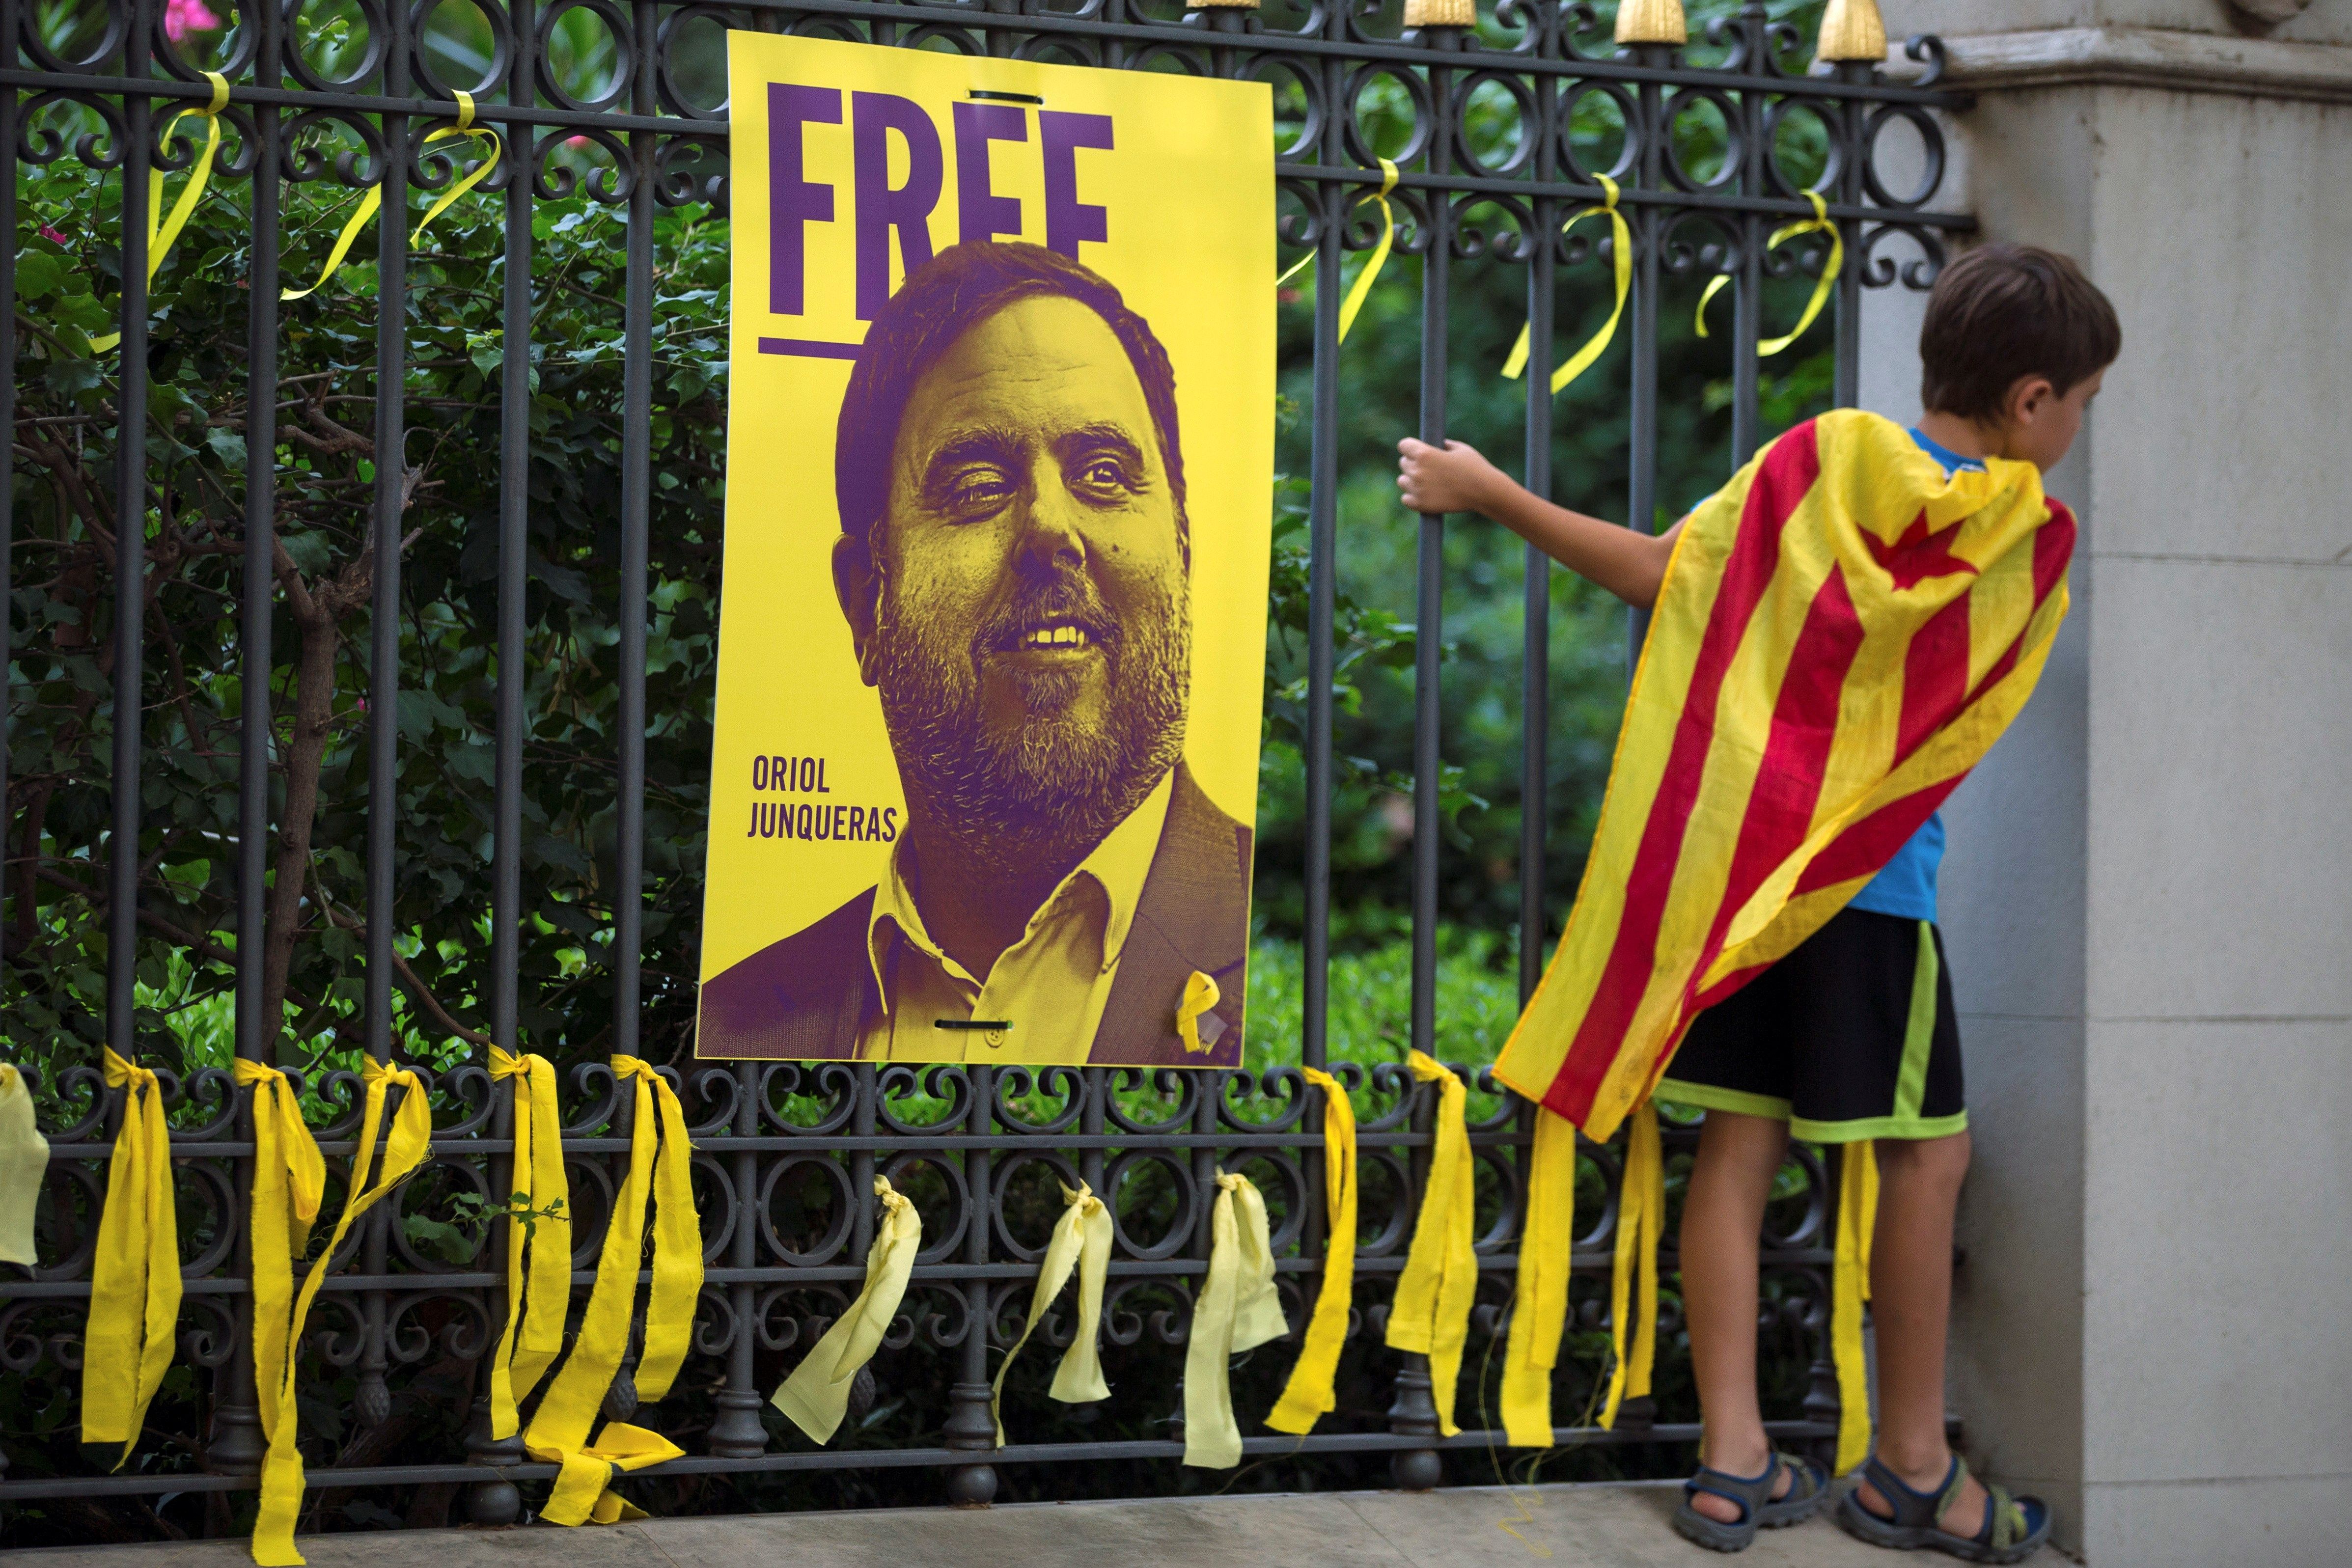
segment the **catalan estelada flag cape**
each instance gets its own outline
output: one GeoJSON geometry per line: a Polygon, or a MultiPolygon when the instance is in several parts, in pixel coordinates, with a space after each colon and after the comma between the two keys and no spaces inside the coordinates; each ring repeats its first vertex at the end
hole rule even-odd
{"type": "Polygon", "coordinates": [[[2022,707],[2042,668],[2068,602],[2064,578],[2076,531],[2071,513],[2045,497],[2032,465],[2000,459],[1950,477],[1895,423],[1860,411],[1836,411],[1783,434],[1685,520],[1668,568],[1626,709],[1597,836],[1555,958],[1496,1063],[1495,1076],[1600,1141],[1645,1103],[1696,1014],[1733,993],[1824,925],[1926,821],[2022,707]]]}

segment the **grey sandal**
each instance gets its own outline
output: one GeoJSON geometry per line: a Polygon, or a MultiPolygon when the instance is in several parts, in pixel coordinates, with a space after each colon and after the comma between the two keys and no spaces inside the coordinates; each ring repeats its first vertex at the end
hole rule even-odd
{"type": "Polygon", "coordinates": [[[2049,1537],[2053,1521],[2051,1509],[2040,1498],[2014,1498],[2007,1490],[1986,1482],[1990,1501],[1984,1526],[1971,1538],[1943,1530],[1938,1521],[1967,1480],[1969,1471],[1956,1454],[1943,1485],[1932,1493],[1915,1490],[1874,1456],[1864,1469],[1864,1477],[1895,1511],[1892,1517],[1882,1516],[1863,1506],[1857,1491],[1847,1491],[1835,1509],[1835,1520],[1849,1533],[1873,1545],[1898,1549],[1929,1548],[1969,1562],[1999,1564],[2016,1563],[2038,1550],[2049,1537]]]}
{"type": "Polygon", "coordinates": [[[1673,1517],[1673,1525],[1685,1538],[1715,1551],[1733,1553],[1750,1545],[1759,1529],[1791,1526],[1813,1515],[1826,1494],[1826,1477],[1816,1464],[1776,1452],[1762,1475],[1744,1479],[1704,1467],[1684,1486],[1685,1496],[1673,1517]],[[1693,1507],[1693,1499],[1703,1491],[1725,1499],[1742,1511],[1738,1523],[1727,1523],[1709,1518],[1693,1507]],[[1770,1494],[1784,1469],[1790,1477],[1788,1495],[1775,1500],[1770,1494]]]}

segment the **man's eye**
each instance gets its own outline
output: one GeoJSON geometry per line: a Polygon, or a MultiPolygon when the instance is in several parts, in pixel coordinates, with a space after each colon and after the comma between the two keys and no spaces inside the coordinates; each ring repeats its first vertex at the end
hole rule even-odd
{"type": "Polygon", "coordinates": [[[964,469],[952,476],[944,489],[945,509],[961,515],[982,513],[999,508],[1009,500],[1013,488],[1010,476],[1001,469],[982,466],[964,469]]]}
{"type": "Polygon", "coordinates": [[[1134,477],[1124,464],[1112,457],[1098,457],[1082,464],[1076,476],[1077,486],[1088,492],[1108,498],[1131,493],[1137,486],[1134,477]]]}

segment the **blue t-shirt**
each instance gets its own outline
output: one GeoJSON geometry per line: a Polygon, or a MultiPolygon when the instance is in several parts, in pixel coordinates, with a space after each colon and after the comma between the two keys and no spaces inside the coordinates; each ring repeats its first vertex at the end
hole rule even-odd
{"type": "MultiPolygon", "coordinates": [[[[1850,903],[1848,906],[1909,919],[1933,921],[1936,917],[1937,876],[1947,839],[1939,812],[1931,816],[1850,903]]],[[[1956,454],[1927,438],[1916,428],[1908,432],[1917,444],[1943,466],[1948,476],[1961,471],[1984,472],[1983,462],[1956,454]]]]}

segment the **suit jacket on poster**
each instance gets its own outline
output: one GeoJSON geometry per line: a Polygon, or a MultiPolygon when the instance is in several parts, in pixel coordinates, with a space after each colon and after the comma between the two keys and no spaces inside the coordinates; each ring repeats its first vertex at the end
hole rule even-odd
{"type": "MultiPolygon", "coordinates": [[[[1162,833],[1150,865],[1088,1061],[1096,1065],[1238,1066],[1246,966],[1253,831],[1220,810],[1179,762],[1162,833]],[[1187,1056],[1174,1018],[1188,977],[1197,969],[1215,978],[1221,996],[1214,1011],[1227,1026],[1211,1050],[1187,1056]]],[[[811,925],[751,955],[705,983],[701,988],[698,1055],[705,1059],[843,1060],[854,1057],[862,1033],[882,1012],[866,943],[874,891],[870,887],[811,925]]],[[[986,1050],[975,1044],[971,1059],[984,1061],[986,1050]]]]}

